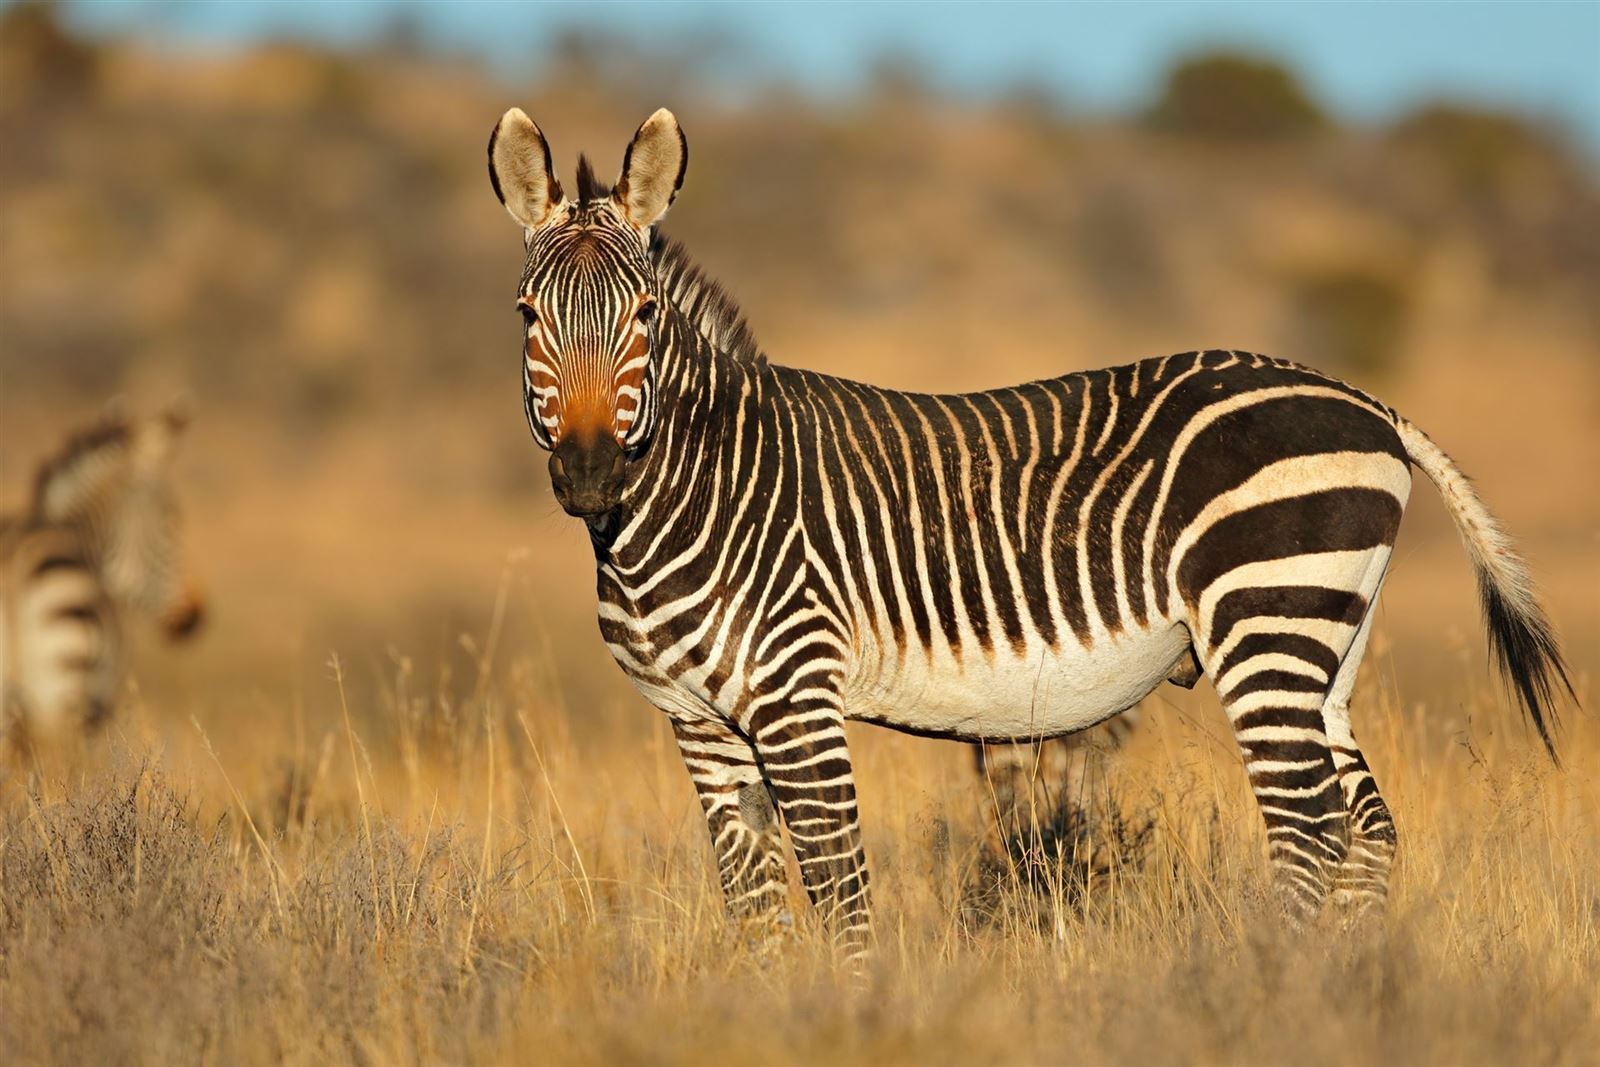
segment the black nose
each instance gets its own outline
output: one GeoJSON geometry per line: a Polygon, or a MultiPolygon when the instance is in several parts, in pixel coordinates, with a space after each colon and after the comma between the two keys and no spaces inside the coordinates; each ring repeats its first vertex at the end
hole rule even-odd
{"type": "Polygon", "coordinates": [[[611,510],[620,502],[625,463],[623,450],[611,435],[603,433],[585,441],[574,436],[560,442],[552,454],[549,466],[554,491],[558,501],[568,514],[583,517],[599,515],[611,510]]]}
{"type": "Polygon", "coordinates": [[[204,602],[195,594],[189,593],[167,613],[163,620],[163,625],[169,640],[179,641],[192,637],[204,622],[206,613],[204,602]]]}

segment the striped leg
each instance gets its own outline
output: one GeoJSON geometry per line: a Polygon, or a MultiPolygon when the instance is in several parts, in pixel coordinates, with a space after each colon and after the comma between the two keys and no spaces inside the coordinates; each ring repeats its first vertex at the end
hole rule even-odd
{"type": "Polygon", "coordinates": [[[1345,802],[1324,722],[1324,705],[1367,602],[1361,595],[1330,589],[1291,586],[1242,590],[1222,597],[1214,614],[1208,670],[1228,714],[1266,824],[1270,858],[1286,911],[1296,921],[1311,917],[1323,903],[1348,850],[1345,802]]]}
{"type": "Polygon", "coordinates": [[[834,936],[835,945],[851,963],[858,963],[867,953],[870,936],[868,880],[860,833],[855,787],[841,714],[830,693],[814,689],[800,691],[779,713],[757,718],[753,731],[762,766],[790,834],[809,898],[834,936]]]}
{"type": "Polygon", "coordinates": [[[672,721],[682,755],[701,800],[710,831],[721,883],[731,916],[759,926],[787,926],[793,921],[787,910],[787,874],[776,812],[751,745],[726,724],[714,721],[672,721]]]}
{"type": "Polygon", "coordinates": [[[1350,844],[1348,854],[1335,875],[1333,902],[1359,916],[1381,910],[1387,899],[1389,873],[1397,847],[1397,837],[1392,818],[1350,727],[1349,696],[1353,689],[1373,618],[1369,612],[1344,658],[1323,709],[1324,722],[1348,815],[1350,844]]]}
{"type": "Polygon", "coordinates": [[[1091,770],[1099,760],[1121,748],[1138,727],[1139,709],[1133,709],[1099,726],[1073,735],[1041,741],[972,745],[975,768],[982,782],[989,814],[985,846],[994,855],[1006,855],[1010,841],[1048,840],[1049,834],[1071,826],[1075,817],[1089,808],[1089,781],[1091,770]]]}
{"type": "Polygon", "coordinates": [[[1005,855],[1008,841],[1032,837],[1036,828],[1050,825],[1052,813],[1077,806],[1085,756],[1075,738],[1034,742],[979,744],[972,745],[975,766],[986,795],[986,807],[990,807],[985,847],[995,854],[1005,855]]]}

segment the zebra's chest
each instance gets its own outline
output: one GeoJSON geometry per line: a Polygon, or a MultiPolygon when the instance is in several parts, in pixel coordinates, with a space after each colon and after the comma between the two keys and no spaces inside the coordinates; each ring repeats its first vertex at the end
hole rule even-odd
{"type": "Polygon", "coordinates": [[[602,581],[598,615],[601,634],[614,660],[649,703],[680,720],[733,717],[743,693],[737,678],[730,677],[730,665],[737,642],[730,647],[725,604],[715,597],[699,600],[669,596],[641,595],[622,583],[602,581]]]}
{"type": "Polygon", "coordinates": [[[1100,638],[1091,647],[1068,641],[1053,649],[1041,644],[1018,653],[1008,649],[957,657],[942,649],[931,656],[916,650],[902,660],[888,660],[860,669],[845,698],[847,716],[913,732],[972,739],[1015,739],[1055,736],[1086,729],[1129,708],[1158,685],[1186,653],[1190,639],[1182,626],[1176,625],[1100,638]]]}

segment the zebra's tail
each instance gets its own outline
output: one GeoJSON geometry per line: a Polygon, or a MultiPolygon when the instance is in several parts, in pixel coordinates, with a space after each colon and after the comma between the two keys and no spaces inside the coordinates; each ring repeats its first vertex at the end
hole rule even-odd
{"type": "Polygon", "coordinates": [[[1455,522],[1474,567],[1493,653],[1502,673],[1515,692],[1526,715],[1532,720],[1552,760],[1559,763],[1553,735],[1558,724],[1555,699],[1557,687],[1576,699],[1552,626],[1539,601],[1526,565],[1508,537],[1478,497],[1467,477],[1429,437],[1402,417],[1397,420],[1397,430],[1408,456],[1434,483],[1455,522]]]}

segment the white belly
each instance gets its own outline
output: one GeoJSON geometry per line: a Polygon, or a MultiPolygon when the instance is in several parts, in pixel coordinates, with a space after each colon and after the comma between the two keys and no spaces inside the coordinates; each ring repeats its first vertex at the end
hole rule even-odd
{"type": "Polygon", "coordinates": [[[1162,682],[1187,651],[1190,636],[1181,625],[1111,637],[1103,635],[1088,649],[1069,639],[1058,649],[1036,646],[1019,655],[1009,648],[996,648],[992,656],[970,653],[958,663],[947,650],[939,649],[931,658],[916,648],[899,664],[892,655],[859,669],[846,694],[846,716],[913,731],[973,739],[1049,737],[1086,729],[1127,709],[1162,682]]]}

